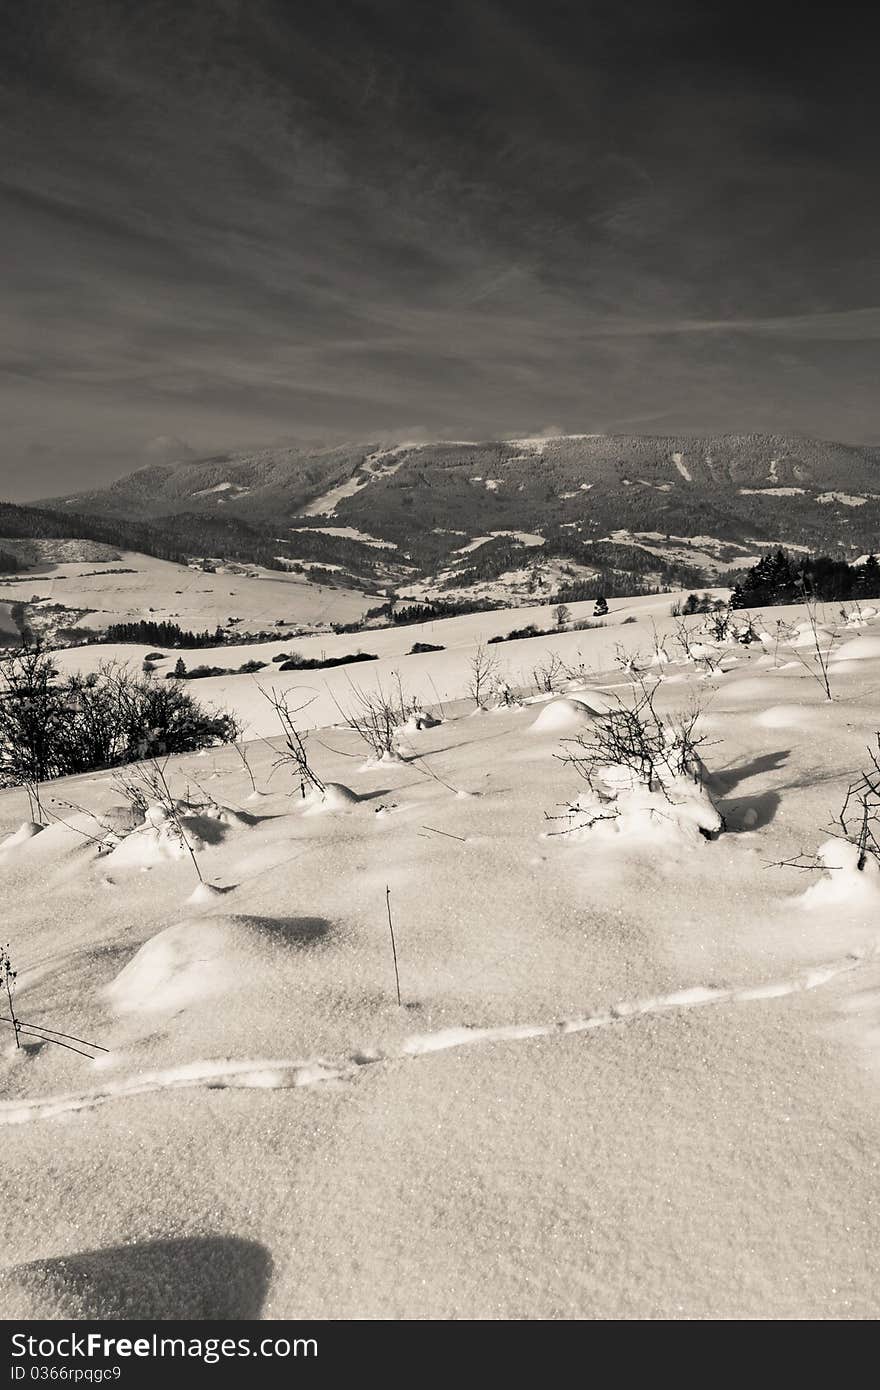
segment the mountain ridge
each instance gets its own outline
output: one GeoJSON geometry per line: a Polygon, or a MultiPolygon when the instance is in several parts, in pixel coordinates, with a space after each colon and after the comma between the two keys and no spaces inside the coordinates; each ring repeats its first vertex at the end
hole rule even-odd
{"type": "MultiPolygon", "coordinates": [[[[37,505],[156,527],[173,534],[177,545],[202,545],[201,553],[223,553],[223,546],[253,547],[259,535],[261,552],[285,564],[317,558],[375,575],[381,551],[382,571],[400,570],[398,581],[441,574],[453,582],[457,571],[489,559],[503,537],[524,551],[518,536],[532,536],[546,555],[557,554],[588,566],[598,546],[644,544],[678,565],[713,542],[716,574],[772,543],[849,558],[880,549],[880,448],[785,434],[741,433],[706,435],[536,435],[484,441],[366,442],[319,449],[291,445],[232,451],[140,468],[104,488],[54,499],[37,505]]],[[[536,550],[512,558],[535,564],[536,550]]]]}
{"type": "Polygon", "coordinates": [[[353,477],[369,461],[396,458],[398,464],[416,461],[447,469],[480,459],[503,466],[532,461],[590,474],[587,481],[624,474],[628,466],[645,468],[671,482],[792,486],[825,484],[833,488],[880,488],[880,446],[856,445],[787,434],[744,433],[704,435],[662,435],[582,434],[516,437],[496,440],[403,442],[385,447],[373,441],[318,450],[293,445],[232,451],[168,463],[143,465],[101,488],[44,498],[32,504],[44,507],[94,502],[102,510],[122,509],[146,501],[140,494],[148,489],[154,493],[151,506],[159,516],[178,510],[215,510],[220,507],[253,512],[260,493],[286,486],[290,508],[307,505],[336,482],[353,477]]]}

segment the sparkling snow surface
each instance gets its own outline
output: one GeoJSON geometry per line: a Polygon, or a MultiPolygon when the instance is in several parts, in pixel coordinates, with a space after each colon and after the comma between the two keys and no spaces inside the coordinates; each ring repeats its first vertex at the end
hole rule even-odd
{"type": "MultiPolygon", "coordinates": [[[[729,669],[683,657],[665,597],[612,601],[606,627],[490,647],[512,685],[528,696],[529,672],[553,650],[583,672],[555,697],[476,718],[464,689],[477,641],[523,622],[522,609],[325,642],[360,644],[382,657],[349,672],[363,690],[399,677],[443,722],[402,731],[395,758],[365,766],[367,750],[338,721],[346,680],[334,670],[261,674],[284,690],[308,685],[309,757],[328,790],[304,798],[262,737],[280,744],[268,704],[249,675],[195,683],[199,696],[238,707],[246,724],[257,794],[232,748],[172,759],[166,773],[192,810],[184,819],[205,887],[158,812],[132,830],[109,773],[49,785],[46,804],[65,819],[36,832],[20,791],[0,792],[0,888],[21,1017],[104,1045],[95,1062],[27,1036],[18,1051],[7,1024],[0,1035],[3,1234],[0,1315],[10,1317],[627,1318],[875,1318],[880,1312],[880,872],[831,834],[846,791],[880,725],[880,618],[845,630],[831,605],[822,616],[834,701],[828,703],[799,639],[710,646],[729,669]],[[707,797],[678,797],[679,815],[616,779],[627,821],[566,834],[556,818],[589,790],[558,754],[630,685],[615,645],[640,653],[663,715],[702,703],[707,797]],[[389,888],[404,1007],[397,1006],[385,891],[389,888]],[[426,637],[446,650],[407,657],[409,645],[426,637]],[[773,866],[801,855],[817,858],[811,870],[773,866]],[[669,659],[649,665],[659,642],[669,659]]],[[[803,621],[803,609],[765,612],[763,625],[803,621]]],[[[87,669],[91,652],[64,654],[87,669]]]]}

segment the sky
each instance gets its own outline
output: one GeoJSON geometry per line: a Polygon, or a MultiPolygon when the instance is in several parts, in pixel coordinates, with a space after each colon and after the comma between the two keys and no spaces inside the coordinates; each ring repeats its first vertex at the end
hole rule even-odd
{"type": "Polygon", "coordinates": [[[791,432],[880,444],[880,254],[874,35],[867,6],[821,11],[771,5],[583,0],[263,0],[0,0],[0,211],[5,279],[0,311],[0,496],[24,500],[99,485],[146,463],[284,441],[312,444],[415,438],[493,438],[544,431],[642,433],[791,432]]]}

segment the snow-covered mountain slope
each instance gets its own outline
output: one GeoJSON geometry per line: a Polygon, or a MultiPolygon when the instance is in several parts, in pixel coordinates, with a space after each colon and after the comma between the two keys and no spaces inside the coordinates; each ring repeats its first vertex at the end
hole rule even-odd
{"type": "Polygon", "coordinates": [[[142,520],[192,513],[259,526],[282,523],[350,527],[398,546],[401,555],[425,575],[460,546],[459,531],[467,540],[505,530],[537,532],[551,539],[576,529],[581,540],[593,541],[619,528],[749,545],[762,539],[865,551],[880,543],[880,450],[787,436],[652,437],[580,435],[481,442],[402,443],[383,447],[372,443],[329,450],[272,449],[138,470],[101,491],[55,500],[54,506],[142,520]]]}

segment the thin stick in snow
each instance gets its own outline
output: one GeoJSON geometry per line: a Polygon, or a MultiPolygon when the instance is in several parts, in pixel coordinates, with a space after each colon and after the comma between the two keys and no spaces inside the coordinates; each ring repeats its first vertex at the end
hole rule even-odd
{"type": "Polygon", "coordinates": [[[390,902],[390,887],[386,885],[386,903],[388,922],[391,940],[395,975],[398,1007],[402,1005],[399,976],[397,956],[392,917],[390,902]]]}
{"type": "Polygon", "coordinates": [[[452,833],[436,829],[436,828],[425,825],[422,829],[457,840],[461,842],[466,842],[466,838],[452,833]]]}
{"type": "Polygon", "coordinates": [[[52,1034],[58,1037],[68,1039],[74,1042],[79,1042],[84,1045],[106,1053],[111,1050],[89,1040],[85,1040],[75,1035],[69,1035],[65,1033],[35,1022],[31,1020],[21,1021],[23,1027],[35,1029],[47,1034],[52,1034]]]}
{"type": "Polygon", "coordinates": [[[7,948],[0,948],[0,970],[7,995],[11,1017],[10,1021],[15,1031],[16,1047],[20,1049],[19,1033],[21,1025],[15,1014],[12,995],[12,987],[16,979],[17,972],[13,970],[7,948]]]}
{"type": "Polygon", "coordinates": [[[0,1014],[0,1022],[7,1023],[12,1023],[15,1029],[17,1047],[22,1047],[19,1038],[20,1034],[27,1037],[33,1037],[42,1043],[51,1043],[86,1057],[90,1060],[95,1060],[94,1055],[72,1045],[54,1038],[49,1037],[41,1032],[29,1028],[22,1024],[18,1020],[8,1019],[0,1014]]]}

